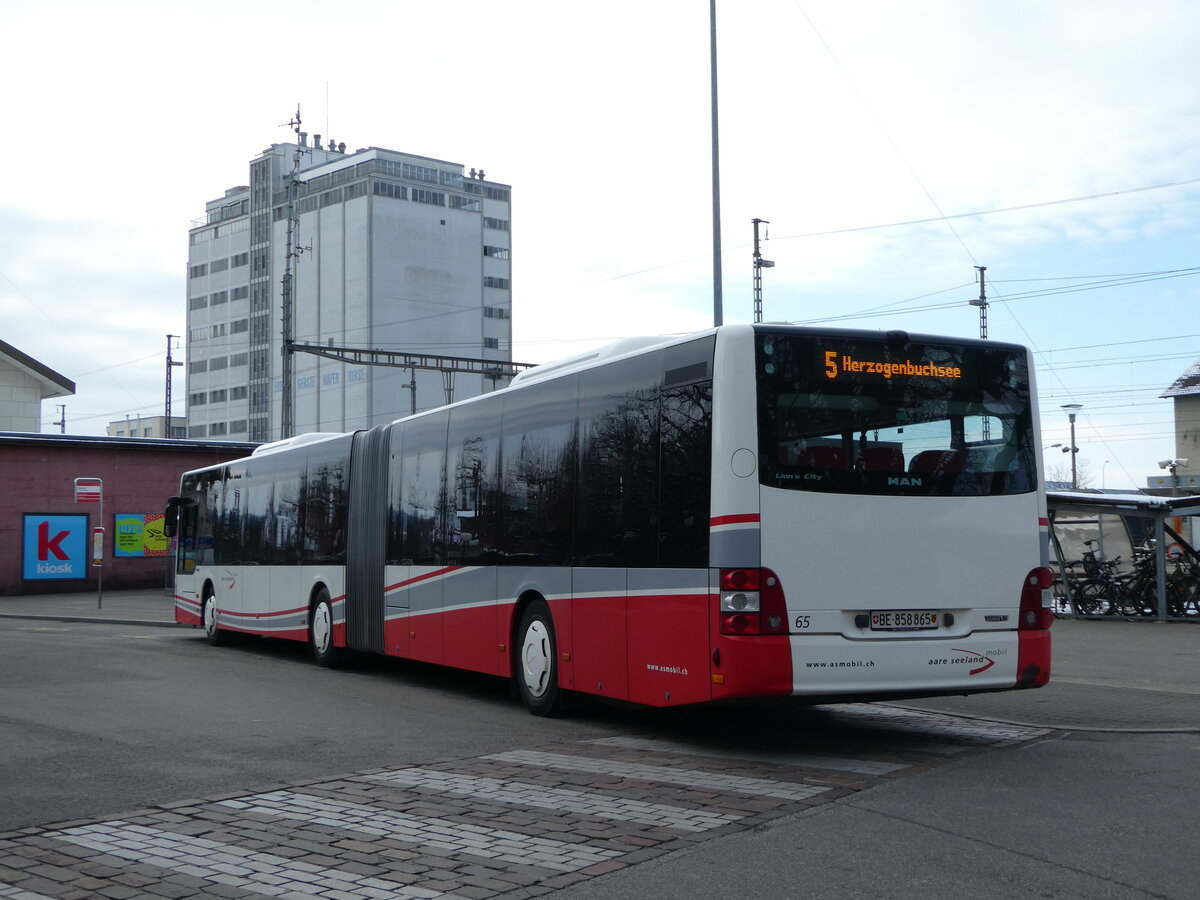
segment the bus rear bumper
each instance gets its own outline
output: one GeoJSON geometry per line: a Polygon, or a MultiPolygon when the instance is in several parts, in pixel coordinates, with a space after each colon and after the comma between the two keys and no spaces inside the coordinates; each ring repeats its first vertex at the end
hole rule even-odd
{"type": "Polygon", "coordinates": [[[792,696],[856,696],[887,693],[956,694],[1039,686],[1049,679],[1049,631],[978,632],[956,638],[891,638],[871,640],[849,640],[839,635],[791,636],[792,696]]]}

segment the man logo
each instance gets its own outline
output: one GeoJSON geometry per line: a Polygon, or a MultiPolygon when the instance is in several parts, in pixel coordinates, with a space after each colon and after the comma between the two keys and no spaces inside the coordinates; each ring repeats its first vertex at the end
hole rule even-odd
{"type": "Polygon", "coordinates": [[[918,477],[904,476],[888,476],[888,486],[923,486],[923,479],[918,477]]]}

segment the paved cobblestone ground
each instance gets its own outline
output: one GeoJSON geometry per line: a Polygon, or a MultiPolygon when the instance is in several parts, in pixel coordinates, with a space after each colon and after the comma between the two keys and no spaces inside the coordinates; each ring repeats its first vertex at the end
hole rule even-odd
{"type": "Polygon", "coordinates": [[[62,823],[0,834],[0,900],[249,897],[340,900],[383,898],[531,898],[716,837],[734,833],[946,762],[972,751],[1026,741],[1048,733],[1044,730],[966,721],[943,715],[874,705],[826,706],[839,738],[815,751],[735,751],[682,741],[620,736],[356,774],[127,812],[114,819],[62,823]]]}

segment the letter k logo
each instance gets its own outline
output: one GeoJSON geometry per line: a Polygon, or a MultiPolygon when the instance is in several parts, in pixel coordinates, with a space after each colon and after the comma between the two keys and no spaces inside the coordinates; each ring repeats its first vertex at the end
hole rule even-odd
{"type": "Polygon", "coordinates": [[[49,535],[49,522],[42,521],[38,526],[38,544],[37,557],[39,561],[45,561],[49,559],[49,554],[53,553],[58,560],[68,560],[68,556],[59,546],[63,539],[69,535],[69,531],[61,531],[51,539],[49,535]]]}

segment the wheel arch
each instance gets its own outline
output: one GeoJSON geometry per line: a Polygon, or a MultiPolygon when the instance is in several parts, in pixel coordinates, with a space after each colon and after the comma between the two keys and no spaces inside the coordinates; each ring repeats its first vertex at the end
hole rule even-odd
{"type": "Polygon", "coordinates": [[[510,669],[510,675],[515,679],[517,675],[517,667],[519,663],[518,652],[520,641],[520,626],[526,609],[534,603],[540,601],[544,603],[550,612],[552,622],[555,628],[556,640],[558,627],[554,620],[553,611],[548,600],[542,592],[535,588],[526,588],[522,592],[513,606],[508,628],[508,645],[512,651],[509,655],[510,669]]]}

